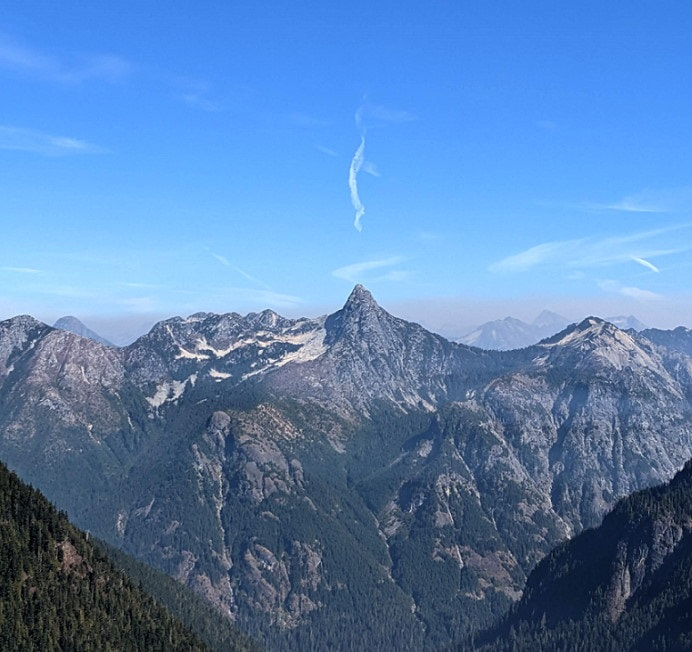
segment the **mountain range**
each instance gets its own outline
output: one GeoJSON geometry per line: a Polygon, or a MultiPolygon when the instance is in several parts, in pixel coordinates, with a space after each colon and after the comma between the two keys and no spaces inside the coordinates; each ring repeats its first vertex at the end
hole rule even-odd
{"type": "MultiPolygon", "coordinates": [[[[523,348],[537,343],[544,338],[552,336],[569,325],[569,320],[551,311],[544,310],[530,324],[512,317],[490,321],[476,328],[457,340],[461,343],[485,349],[508,350],[523,348]]],[[[647,327],[635,317],[630,315],[609,317],[605,320],[621,329],[641,331],[647,327]]]]}
{"type": "Polygon", "coordinates": [[[619,499],[632,492],[670,479],[692,456],[690,330],[629,332],[593,316],[534,345],[513,351],[490,351],[452,342],[385,312],[365,288],[357,285],[340,311],[319,319],[286,319],[269,310],[247,315],[202,313],[165,320],[129,346],[115,349],[23,316],[0,322],[0,457],[88,530],[194,588],[271,649],[374,648],[437,649],[491,623],[522,595],[526,578],[535,565],[558,544],[597,524],[619,499]]]}

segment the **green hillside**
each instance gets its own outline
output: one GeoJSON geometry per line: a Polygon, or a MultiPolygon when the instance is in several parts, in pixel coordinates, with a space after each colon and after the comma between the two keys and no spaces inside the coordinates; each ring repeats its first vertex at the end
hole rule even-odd
{"type": "Polygon", "coordinates": [[[39,492],[24,484],[0,463],[0,649],[6,652],[17,650],[34,650],[44,652],[53,650],[108,651],[136,650],[201,651],[207,649],[201,641],[120,572],[90,544],[85,535],[70,524],[65,515],[57,511],[39,492]]]}
{"type": "Polygon", "coordinates": [[[462,648],[492,652],[506,652],[526,650],[554,650],[600,652],[660,652],[692,649],[692,461],[670,483],[638,492],[622,500],[597,528],[585,532],[559,547],[544,559],[530,575],[522,599],[498,628],[462,648]]]}

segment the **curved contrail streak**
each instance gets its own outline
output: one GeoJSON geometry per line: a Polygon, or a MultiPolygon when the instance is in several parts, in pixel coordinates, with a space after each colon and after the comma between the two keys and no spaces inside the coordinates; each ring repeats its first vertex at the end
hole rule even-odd
{"type": "Polygon", "coordinates": [[[349,170],[349,177],[348,181],[350,190],[351,201],[356,213],[355,215],[354,226],[358,231],[362,231],[361,219],[365,212],[365,208],[358,194],[357,180],[357,176],[364,163],[365,137],[364,131],[361,134],[361,142],[352,159],[349,170]]]}
{"type": "Polygon", "coordinates": [[[659,268],[647,260],[639,257],[632,256],[632,260],[656,273],[660,272],[659,268]]]}

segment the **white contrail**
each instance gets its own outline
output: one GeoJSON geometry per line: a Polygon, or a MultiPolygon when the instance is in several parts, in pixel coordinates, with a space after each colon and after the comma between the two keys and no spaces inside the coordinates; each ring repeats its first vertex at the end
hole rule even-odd
{"type": "Polygon", "coordinates": [[[354,155],[351,162],[349,172],[349,185],[352,204],[356,212],[354,222],[354,226],[358,231],[362,231],[361,219],[365,212],[365,208],[361,201],[358,193],[357,180],[357,176],[364,163],[365,135],[363,131],[361,134],[361,142],[354,155]]]}
{"type": "Polygon", "coordinates": [[[642,258],[632,256],[632,260],[656,273],[660,272],[659,268],[650,262],[642,258]]]}

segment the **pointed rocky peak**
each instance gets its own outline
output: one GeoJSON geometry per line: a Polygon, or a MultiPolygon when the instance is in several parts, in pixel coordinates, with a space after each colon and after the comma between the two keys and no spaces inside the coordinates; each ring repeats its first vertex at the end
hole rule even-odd
{"type": "Polygon", "coordinates": [[[393,318],[377,304],[372,295],[366,288],[359,284],[353,289],[342,309],[328,317],[325,323],[327,334],[327,344],[348,333],[362,337],[365,332],[372,334],[374,330],[379,330],[383,322],[393,318]]]}
{"type": "Polygon", "coordinates": [[[352,291],[347,300],[344,306],[344,310],[365,309],[369,309],[371,308],[378,309],[379,307],[372,295],[365,287],[360,284],[357,284],[352,291]]]}
{"type": "Polygon", "coordinates": [[[372,314],[385,312],[377,303],[370,292],[359,283],[353,289],[340,313],[351,316],[372,314]]]}

